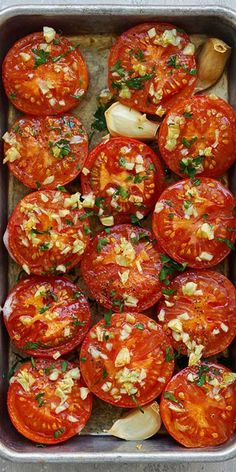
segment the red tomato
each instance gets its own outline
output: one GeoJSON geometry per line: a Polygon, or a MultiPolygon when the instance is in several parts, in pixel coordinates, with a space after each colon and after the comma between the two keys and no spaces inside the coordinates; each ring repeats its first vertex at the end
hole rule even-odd
{"type": "Polygon", "coordinates": [[[162,326],[164,331],[170,338],[175,348],[180,350],[183,354],[194,356],[196,351],[197,346],[201,346],[200,354],[206,357],[214,355],[225,350],[234,338],[236,334],[236,320],[235,316],[236,308],[236,293],[233,284],[223,275],[217,272],[209,271],[190,271],[179,275],[172,282],[169,287],[163,290],[165,295],[165,301],[160,302],[158,309],[158,319],[162,326]]]}
{"type": "Polygon", "coordinates": [[[62,355],[71,351],[80,344],[88,330],[91,322],[89,307],[88,303],[78,287],[67,279],[61,277],[53,278],[39,277],[35,276],[21,281],[13,289],[8,296],[3,308],[3,313],[4,319],[9,335],[14,343],[19,349],[23,349],[27,354],[39,357],[45,357],[50,358],[56,353],[62,355]]]}
{"type": "Polygon", "coordinates": [[[112,315],[111,319],[106,322],[102,320],[91,329],[82,344],[80,369],[85,382],[91,391],[104,401],[120,407],[132,408],[149,403],[159,395],[172,375],[174,366],[173,355],[171,361],[166,361],[166,352],[173,352],[170,343],[161,328],[151,319],[139,313],[123,313],[112,315]]]}
{"type": "Polygon", "coordinates": [[[181,263],[186,262],[190,267],[197,268],[204,268],[214,266],[226,257],[232,248],[235,240],[235,201],[233,196],[230,191],[223,186],[220,182],[207,178],[203,178],[192,181],[190,180],[183,180],[171,186],[164,191],[156,204],[155,211],[153,215],[153,231],[159,243],[170,257],[181,263]]]}
{"type": "Polygon", "coordinates": [[[226,172],[236,159],[236,122],[235,113],[231,106],[223,100],[213,95],[207,96],[194,96],[181,101],[174,106],[162,122],[159,132],[158,140],[159,148],[163,158],[172,171],[179,175],[192,177],[196,174],[212,177],[216,177],[226,172]]]}
{"type": "Polygon", "coordinates": [[[124,104],[144,112],[161,116],[174,105],[180,97],[187,97],[192,94],[196,81],[196,64],[194,54],[194,47],[190,42],[189,38],[184,32],[179,30],[173,25],[165,23],[158,23],[152,22],[135,26],[122,34],[112,48],[109,59],[109,87],[112,93],[124,104]]]}
{"type": "Polygon", "coordinates": [[[4,163],[7,162],[10,170],[23,184],[31,188],[55,189],[68,183],[78,175],[83,166],[88,153],[88,139],[86,131],[77,117],[68,114],[63,116],[53,117],[26,117],[20,118],[4,136],[4,150],[5,156],[4,163]]]}
{"type": "Polygon", "coordinates": [[[35,442],[45,444],[56,444],[65,441],[78,433],[83,429],[90,417],[92,408],[92,397],[82,380],[80,380],[80,372],[77,364],[65,361],[52,361],[39,359],[34,361],[32,365],[30,362],[25,363],[10,380],[7,402],[9,415],[12,422],[16,429],[25,437],[35,442]]]}
{"type": "Polygon", "coordinates": [[[115,311],[122,311],[127,308],[131,311],[144,310],[152,306],[161,298],[162,294],[161,289],[162,285],[159,279],[160,272],[162,267],[161,257],[156,243],[152,238],[152,234],[149,230],[130,225],[119,225],[112,228],[108,234],[104,231],[93,238],[82,260],[81,267],[82,274],[89,289],[93,297],[102,305],[115,311]]]}
{"type": "Polygon", "coordinates": [[[89,226],[88,220],[79,200],[80,194],[71,194],[51,190],[30,193],[21,200],[15,208],[10,218],[4,238],[5,244],[12,258],[21,265],[26,272],[41,275],[60,272],[66,272],[76,265],[80,260],[89,240],[88,232],[89,226]]]}
{"type": "Polygon", "coordinates": [[[166,428],[171,436],[186,447],[200,447],[213,446],[221,444],[228,440],[233,432],[233,425],[236,412],[236,375],[226,368],[218,364],[210,363],[201,363],[195,366],[188,367],[181,371],[173,377],[167,385],[162,395],[160,407],[161,416],[166,428]]]}
{"type": "Polygon", "coordinates": [[[83,193],[93,192],[97,198],[99,209],[101,214],[101,221],[103,221],[103,217],[113,215],[116,224],[118,223],[129,222],[132,217],[138,210],[144,216],[151,211],[158,196],[165,187],[165,175],[158,157],[147,145],[133,139],[118,136],[96,146],[89,155],[85,163],[85,167],[90,171],[88,175],[81,174],[82,178],[81,180],[83,193]]]}
{"type": "Polygon", "coordinates": [[[42,32],[27,35],[16,42],[7,53],[3,63],[3,83],[7,95],[15,107],[26,113],[36,115],[50,115],[65,112],[77,105],[86,91],[88,86],[88,73],[86,63],[82,57],[77,45],[73,46],[66,38],[57,35],[48,44],[42,32]]]}

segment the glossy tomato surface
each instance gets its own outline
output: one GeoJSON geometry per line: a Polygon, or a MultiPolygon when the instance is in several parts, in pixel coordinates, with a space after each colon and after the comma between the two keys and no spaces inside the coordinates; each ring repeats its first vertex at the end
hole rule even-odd
{"type": "Polygon", "coordinates": [[[13,342],[19,349],[23,349],[25,353],[39,357],[46,357],[50,358],[58,352],[62,355],[73,350],[83,339],[89,328],[91,320],[88,302],[78,287],[67,279],[62,277],[41,277],[33,276],[19,282],[13,289],[8,296],[3,308],[3,314],[5,323],[9,334],[13,342]]]}
{"type": "Polygon", "coordinates": [[[69,40],[56,34],[53,40],[47,43],[43,33],[37,32],[26,36],[17,41],[8,52],[3,63],[3,83],[7,95],[15,107],[28,114],[39,115],[50,115],[64,112],[76,106],[83,96],[88,86],[88,73],[86,63],[82,57],[77,45],[73,45],[69,40]]]}
{"type": "Polygon", "coordinates": [[[80,369],[85,382],[91,391],[104,401],[122,407],[135,408],[139,405],[144,405],[155,399],[161,392],[173,373],[174,363],[172,355],[172,360],[166,362],[166,352],[173,352],[170,342],[160,327],[151,319],[139,313],[123,313],[121,314],[113,314],[109,321],[102,320],[89,331],[82,345],[80,369]]]}
{"type": "Polygon", "coordinates": [[[236,293],[235,288],[231,282],[222,274],[208,270],[202,271],[188,271],[182,274],[178,275],[164,291],[165,300],[160,302],[158,308],[158,318],[164,331],[169,337],[175,348],[185,354],[191,355],[193,359],[198,345],[201,347],[201,354],[205,357],[214,355],[225,350],[234,338],[236,334],[236,320],[235,316],[236,308],[236,293]]]}
{"type": "Polygon", "coordinates": [[[228,103],[213,95],[191,97],[183,100],[176,104],[169,112],[163,121],[160,128],[158,138],[159,148],[162,156],[168,166],[174,172],[179,175],[184,176],[204,175],[210,177],[216,177],[225,173],[234,162],[236,158],[236,116],[234,111],[228,103]]]}
{"type": "Polygon", "coordinates": [[[35,442],[42,444],[56,444],[67,440],[81,431],[86,424],[91,414],[92,406],[92,397],[80,377],[80,371],[77,364],[63,360],[52,361],[39,359],[34,361],[32,365],[30,362],[25,363],[10,380],[7,402],[9,415],[12,422],[16,429],[25,437],[35,442]]]}
{"type": "Polygon", "coordinates": [[[4,163],[7,162],[10,170],[23,184],[31,188],[38,189],[54,189],[58,186],[62,186],[70,182],[78,175],[84,164],[88,151],[88,137],[86,131],[77,117],[70,114],[60,116],[34,117],[26,116],[17,120],[9,131],[4,136],[4,152],[5,156],[4,163]]]}
{"type": "Polygon", "coordinates": [[[96,235],[92,240],[82,260],[81,267],[82,274],[87,285],[93,297],[102,305],[115,311],[123,311],[128,308],[131,311],[143,310],[152,306],[161,298],[162,294],[161,289],[162,285],[159,278],[162,267],[161,256],[156,243],[153,239],[153,235],[149,230],[131,225],[119,225],[111,228],[108,235],[105,231],[96,235]]]}
{"type": "Polygon", "coordinates": [[[179,98],[191,95],[194,89],[197,71],[194,53],[194,47],[186,33],[177,29],[174,25],[163,23],[145,23],[135,26],[122,34],[112,48],[109,59],[109,87],[112,93],[123,103],[128,106],[144,112],[161,116],[174,105],[179,98]]]}
{"type": "Polygon", "coordinates": [[[80,203],[80,194],[71,194],[52,190],[32,192],[22,199],[15,208],[9,220],[4,239],[7,248],[12,258],[21,265],[26,272],[38,275],[43,275],[68,271],[79,262],[84,252],[89,240],[88,232],[85,230],[90,227],[85,212],[80,203]]]}
{"type": "Polygon", "coordinates": [[[194,268],[207,268],[215,265],[225,258],[234,247],[235,235],[235,200],[230,191],[219,182],[215,180],[204,177],[200,179],[190,180],[183,180],[167,188],[162,194],[157,202],[153,216],[153,231],[160,245],[167,254],[178,262],[185,263],[194,268]]]}
{"type": "Polygon", "coordinates": [[[81,178],[83,193],[93,192],[97,199],[97,210],[101,215],[101,222],[104,217],[112,215],[116,224],[126,222],[130,222],[132,217],[138,211],[144,216],[149,213],[154,206],[156,200],[165,187],[164,174],[159,158],[150,147],[145,144],[133,139],[122,137],[113,138],[95,147],[89,155],[85,163],[85,167],[90,171],[87,175],[82,174],[81,178]]]}
{"type": "Polygon", "coordinates": [[[171,436],[186,447],[203,447],[220,445],[229,439],[233,432],[233,428],[236,411],[236,374],[223,366],[213,363],[200,363],[198,365],[186,368],[174,376],[166,386],[162,396],[160,407],[161,416],[165,426],[171,436]]]}

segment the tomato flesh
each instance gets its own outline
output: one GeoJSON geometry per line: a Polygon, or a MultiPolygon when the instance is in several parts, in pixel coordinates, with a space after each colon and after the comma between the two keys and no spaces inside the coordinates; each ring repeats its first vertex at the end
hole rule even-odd
{"type": "Polygon", "coordinates": [[[124,313],[120,314],[113,314],[109,322],[102,320],[90,330],[82,345],[80,366],[83,377],[90,390],[103,400],[121,407],[135,408],[139,405],[145,405],[157,397],[163,389],[166,383],[171,377],[174,366],[173,356],[171,361],[166,361],[166,352],[173,352],[170,343],[160,327],[151,319],[141,313],[124,313]]]}
{"type": "Polygon", "coordinates": [[[186,447],[203,447],[220,445],[229,439],[233,431],[233,426],[236,413],[236,375],[223,366],[213,363],[201,363],[196,366],[188,367],[181,371],[173,377],[167,385],[162,395],[160,407],[161,416],[165,426],[171,436],[186,447]]]}
{"type": "Polygon", "coordinates": [[[80,344],[89,328],[91,320],[88,302],[83,295],[78,286],[66,279],[61,277],[37,277],[35,276],[24,280],[18,283],[10,293],[3,308],[3,313],[4,319],[9,335],[14,343],[19,349],[23,349],[26,354],[38,357],[52,357],[56,352],[62,355],[71,351],[80,344]]]}
{"type": "Polygon", "coordinates": [[[232,248],[235,240],[235,200],[231,192],[227,189],[219,182],[214,179],[204,178],[193,180],[183,180],[171,186],[164,191],[157,202],[153,216],[152,224],[154,233],[160,245],[167,254],[178,262],[185,263],[194,268],[205,268],[213,266],[217,264],[227,256],[232,248]]]}
{"type": "Polygon", "coordinates": [[[87,90],[88,84],[88,73],[86,64],[80,53],[77,45],[73,46],[66,38],[56,35],[54,40],[49,43],[46,42],[43,33],[38,32],[28,35],[22,38],[14,44],[8,52],[3,63],[3,82],[6,93],[9,99],[15,107],[28,114],[37,115],[51,115],[65,112],[77,105],[87,90]]]}
{"type": "Polygon", "coordinates": [[[30,362],[24,364],[11,379],[8,394],[7,403],[9,415],[12,422],[16,429],[25,437],[35,442],[42,444],[55,444],[60,443],[79,433],[85,426],[91,414],[92,404],[92,397],[84,383],[80,378],[80,372],[77,364],[63,360],[61,361],[52,361],[39,359],[34,361],[33,366],[30,362]]]}
{"type": "Polygon", "coordinates": [[[145,23],[136,26],[123,33],[112,48],[109,59],[109,70],[108,77],[110,90],[121,102],[128,106],[144,112],[161,116],[168,110],[182,97],[187,97],[192,94],[196,81],[197,69],[194,54],[194,47],[190,42],[189,37],[182,31],[177,30],[174,25],[163,23],[145,23]],[[190,54],[185,53],[190,48],[190,54]]]}
{"type": "Polygon", "coordinates": [[[159,130],[158,141],[160,151],[163,158],[172,171],[181,176],[186,176],[203,175],[209,177],[217,177],[225,173],[234,162],[236,158],[235,146],[236,142],[236,122],[235,113],[231,106],[223,100],[215,96],[205,96],[192,97],[180,101],[172,108],[163,121],[159,130]]]}
{"type": "Polygon", "coordinates": [[[78,175],[84,164],[88,151],[88,139],[86,131],[77,117],[68,114],[63,116],[53,117],[24,117],[17,120],[9,131],[4,136],[4,151],[5,157],[4,162],[8,163],[10,171],[25,185],[31,188],[38,189],[54,189],[68,183],[78,175]]]}

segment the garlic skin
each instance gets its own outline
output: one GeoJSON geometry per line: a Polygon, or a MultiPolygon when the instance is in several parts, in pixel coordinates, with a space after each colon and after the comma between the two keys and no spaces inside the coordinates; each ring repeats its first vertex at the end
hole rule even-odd
{"type": "Polygon", "coordinates": [[[111,136],[122,136],[144,140],[151,140],[155,139],[157,132],[158,127],[159,129],[159,123],[152,122],[146,118],[146,114],[143,114],[120,103],[115,101],[105,112],[105,117],[108,130],[111,136]]]}
{"type": "Polygon", "coordinates": [[[222,75],[228,59],[231,53],[231,48],[226,43],[219,39],[215,38],[208,38],[204,44],[199,54],[198,59],[198,78],[194,94],[209,88],[213,85],[219,80],[222,75]]]}
{"type": "Polygon", "coordinates": [[[130,412],[114,423],[110,430],[106,431],[108,433],[119,438],[127,440],[144,440],[152,436],[157,433],[160,429],[161,425],[161,419],[159,411],[159,406],[157,402],[153,402],[150,404],[143,407],[142,406],[143,414],[139,409],[135,409],[130,412]]]}

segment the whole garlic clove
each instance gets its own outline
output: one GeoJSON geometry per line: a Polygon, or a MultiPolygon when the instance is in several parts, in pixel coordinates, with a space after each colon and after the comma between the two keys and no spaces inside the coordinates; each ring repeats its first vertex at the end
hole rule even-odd
{"type": "Polygon", "coordinates": [[[231,48],[226,43],[219,39],[215,38],[209,38],[205,43],[202,48],[199,54],[198,59],[198,78],[195,90],[195,93],[207,89],[216,83],[220,78],[224,70],[227,61],[231,53],[231,48]]]}
{"type": "Polygon", "coordinates": [[[157,402],[154,402],[146,406],[142,407],[143,413],[138,409],[133,410],[120,419],[115,422],[111,428],[111,429],[106,432],[121,439],[130,440],[144,440],[152,436],[158,432],[161,426],[161,419],[159,411],[159,406],[157,402]]]}
{"type": "Polygon", "coordinates": [[[155,139],[159,125],[159,123],[152,122],[146,118],[146,114],[143,114],[122,104],[118,102],[114,102],[105,112],[105,117],[107,126],[109,133],[113,136],[122,136],[144,140],[151,140],[155,139]]]}

